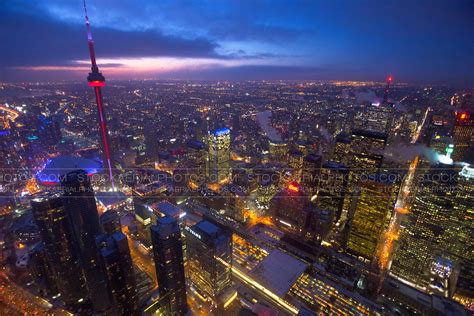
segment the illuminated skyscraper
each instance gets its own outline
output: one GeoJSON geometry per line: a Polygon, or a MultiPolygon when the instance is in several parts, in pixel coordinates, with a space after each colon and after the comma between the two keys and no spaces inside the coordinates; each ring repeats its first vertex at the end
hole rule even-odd
{"type": "Polygon", "coordinates": [[[191,227],[186,227],[185,232],[187,248],[187,252],[188,278],[196,289],[201,295],[210,299],[217,307],[223,303],[222,297],[232,285],[232,274],[231,270],[232,264],[232,237],[230,232],[225,228],[219,226],[206,220],[203,220],[191,227]]]}
{"type": "Polygon", "coordinates": [[[360,113],[360,115],[355,119],[355,123],[354,130],[364,130],[373,132],[390,134],[391,127],[393,115],[393,103],[389,103],[388,96],[393,79],[393,78],[390,74],[387,79],[383,97],[382,102],[378,102],[374,103],[368,105],[364,112],[360,113]]]}
{"type": "Polygon", "coordinates": [[[269,156],[270,162],[275,163],[281,164],[287,160],[288,146],[286,142],[278,140],[271,140],[270,138],[269,143],[269,156]]]}
{"type": "Polygon", "coordinates": [[[401,226],[399,245],[394,258],[391,269],[392,274],[415,285],[420,289],[427,291],[434,290],[431,280],[431,271],[433,264],[441,262],[443,258],[449,259],[449,248],[453,246],[447,243],[451,226],[455,213],[453,207],[455,181],[456,175],[452,165],[438,163],[430,167],[427,174],[420,174],[416,177],[421,180],[417,184],[417,189],[412,205],[401,226]]]}
{"type": "Polygon", "coordinates": [[[225,182],[229,180],[231,175],[230,162],[230,128],[222,128],[215,130],[209,134],[208,163],[208,177],[210,182],[215,183],[221,183],[225,182]]]}
{"type": "Polygon", "coordinates": [[[384,233],[389,223],[396,201],[398,190],[398,186],[392,181],[389,174],[376,174],[364,179],[359,182],[359,191],[356,195],[355,211],[352,219],[350,218],[347,224],[350,228],[346,246],[346,251],[369,262],[373,262],[384,233]]]}
{"type": "Polygon", "coordinates": [[[359,129],[364,130],[382,133],[388,133],[389,131],[393,115],[393,106],[386,104],[375,103],[367,106],[364,112],[360,113],[360,115],[355,119],[354,126],[355,130],[359,129]]]}
{"type": "Polygon", "coordinates": [[[153,251],[160,295],[165,298],[169,305],[168,309],[171,315],[184,315],[187,311],[185,274],[184,273],[183,247],[181,239],[181,232],[177,221],[171,217],[162,217],[157,220],[157,224],[151,227],[151,235],[153,246],[153,251]]]}
{"type": "Polygon", "coordinates": [[[350,156],[351,144],[351,136],[345,133],[341,133],[336,136],[336,143],[334,149],[333,155],[332,156],[332,160],[336,162],[346,164],[344,165],[349,166],[350,162],[351,154],[350,156]]]}
{"type": "Polygon", "coordinates": [[[66,211],[60,198],[52,198],[48,200],[45,199],[32,201],[33,216],[38,227],[44,244],[46,257],[52,269],[53,277],[57,289],[61,295],[61,299],[69,306],[77,306],[87,301],[88,297],[86,284],[81,265],[81,259],[80,254],[77,248],[74,232],[70,224],[69,213],[66,211]]]}
{"type": "Polygon", "coordinates": [[[292,150],[288,152],[288,165],[291,169],[291,177],[292,181],[300,182],[301,175],[302,171],[304,156],[302,152],[298,150],[292,150]]]}
{"type": "Polygon", "coordinates": [[[474,113],[471,111],[464,110],[460,110],[455,112],[455,119],[452,133],[454,142],[454,146],[453,161],[464,161],[466,151],[473,145],[474,141],[474,113]]]}
{"type": "Polygon", "coordinates": [[[189,179],[187,184],[192,187],[196,187],[200,184],[204,182],[205,178],[206,166],[206,158],[207,154],[205,146],[201,141],[195,140],[188,140],[186,143],[186,161],[187,175],[189,179]]]}
{"type": "Polygon", "coordinates": [[[472,245],[474,238],[474,170],[473,166],[465,165],[459,174],[454,207],[455,216],[453,225],[451,225],[451,231],[452,241],[449,242],[450,248],[453,255],[453,261],[458,263],[460,271],[457,282],[454,298],[464,304],[474,306],[474,253],[472,250],[472,245]]]}
{"type": "Polygon", "coordinates": [[[362,174],[365,173],[375,173],[380,167],[382,163],[384,150],[387,143],[387,135],[388,134],[364,130],[354,130],[352,134],[351,149],[352,160],[349,165],[354,173],[362,174]]]}

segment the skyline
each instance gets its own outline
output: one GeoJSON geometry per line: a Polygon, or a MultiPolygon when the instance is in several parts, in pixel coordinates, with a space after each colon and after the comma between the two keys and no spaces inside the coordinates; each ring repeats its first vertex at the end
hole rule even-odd
{"type": "MultiPolygon", "coordinates": [[[[300,3],[280,1],[276,3],[261,2],[255,4],[249,2],[197,3],[181,2],[156,2],[150,1],[132,2],[88,1],[89,13],[98,56],[98,64],[111,80],[130,79],[273,80],[371,80],[382,81],[389,72],[398,82],[448,84],[471,88],[474,81],[474,60],[470,57],[474,52],[474,42],[470,33],[474,26],[474,3],[468,1],[403,3],[365,1],[356,3],[347,1],[300,3]]],[[[0,4],[2,43],[9,43],[0,53],[0,81],[69,80],[81,79],[89,68],[81,1],[65,3],[53,0],[39,3],[21,3],[16,0],[8,0],[0,4]]]]}

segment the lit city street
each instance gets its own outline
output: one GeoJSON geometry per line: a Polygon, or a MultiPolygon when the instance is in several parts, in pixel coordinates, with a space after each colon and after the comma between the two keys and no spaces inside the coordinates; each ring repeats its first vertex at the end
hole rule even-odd
{"type": "Polygon", "coordinates": [[[468,316],[474,313],[474,56],[474,8],[472,0],[434,1],[341,0],[337,1],[193,1],[3,0],[0,6],[2,45],[0,52],[0,315],[194,316],[468,316]]]}

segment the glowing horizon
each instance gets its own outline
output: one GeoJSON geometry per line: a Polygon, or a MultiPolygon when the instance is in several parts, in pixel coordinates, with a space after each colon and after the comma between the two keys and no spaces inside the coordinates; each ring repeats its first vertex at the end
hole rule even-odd
{"type": "MultiPolygon", "coordinates": [[[[98,66],[105,75],[110,74],[125,74],[168,73],[186,70],[191,71],[242,66],[269,65],[274,65],[278,64],[278,60],[264,60],[256,58],[240,59],[199,58],[159,57],[142,57],[138,58],[98,58],[98,66]]],[[[84,59],[82,60],[75,60],[69,65],[52,65],[24,66],[12,67],[12,69],[34,71],[38,72],[43,71],[68,71],[80,73],[88,73],[90,70],[90,60],[84,59]]]]}

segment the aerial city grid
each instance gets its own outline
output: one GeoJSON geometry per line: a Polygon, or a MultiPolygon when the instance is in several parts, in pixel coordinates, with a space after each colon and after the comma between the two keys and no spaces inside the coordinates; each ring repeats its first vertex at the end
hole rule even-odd
{"type": "Polygon", "coordinates": [[[347,0],[335,1],[216,1],[49,0],[37,1],[3,0],[0,9],[0,105],[0,315],[372,315],[473,315],[474,303],[474,2],[468,0],[436,1],[347,0]]]}

